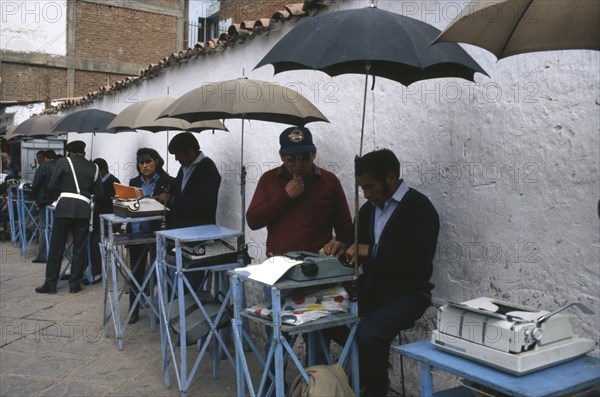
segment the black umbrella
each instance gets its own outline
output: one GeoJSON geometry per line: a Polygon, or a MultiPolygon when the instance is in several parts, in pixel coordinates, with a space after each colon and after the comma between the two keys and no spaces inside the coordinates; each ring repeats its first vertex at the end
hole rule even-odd
{"type": "Polygon", "coordinates": [[[116,116],[116,114],[98,109],[85,109],[70,113],[62,117],[53,127],[53,131],[58,132],[73,132],[84,133],[107,132],[106,130],[108,125],[116,116]]]}
{"type": "MultiPolygon", "coordinates": [[[[258,64],[256,68],[269,64],[274,66],[275,74],[285,71],[300,69],[310,69],[322,71],[331,76],[346,74],[365,74],[365,81],[359,155],[362,156],[368,82],[368,75],[378,76],[393,80],[407,86],[417,81],[443,77],[457,77],[472,81],[476,72],[487,74],[457,43],[443,43],[431,45],[441,31],[421,21],[395,13],[379,9],[373,5],[366,8],[337,11],[309,18],[287,33],[267,54],[258,64]]],[[[358,215],[358,187],[355,183],[355,214],[358,215]]],[[[355,241],[358,241],[358,222],[356,217],[355,226],[355,241]]],[[[355,270],[358,273],[358,255],[356,255],[355,270]]]]}
{"type": "Polygon", "coordinates": [[[274,66],[275,74],[289,70],[306,69],[320,70],[331,76],[336,76],[349,73],[366,75],[360,150],[362,156],[362,147],[368,75],[378,76],[390,79],[407,86],[417,81],[443,77],[457,77],[472,81],[476,72],[487,74],[457,43],[443,43],[431,45],[441,31],[430,25],[415,19],[380,9],[373,5],[366,8],[337,11],[310,18],[296,26],[274,46],[258,64],[256,68],[269,64],[274,66]]]}
{"type": "MultiPolygon", "coordinates": [[[[116,116],[116,114],[98,109],[85,109],[70,113],[60,118],[53,127],[52,131],[57,132],[66,133],[70,132],[85,133],[108,132],[113,133],[117,132],[106,128],[116,116]]],[[[93,135],[90,153],[93,154],[93,135]]]]}

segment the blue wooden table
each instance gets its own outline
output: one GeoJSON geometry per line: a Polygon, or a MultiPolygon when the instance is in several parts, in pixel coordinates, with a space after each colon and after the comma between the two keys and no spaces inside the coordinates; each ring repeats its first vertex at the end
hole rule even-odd
{"type": "Polygon", "coordinates": [[[419,362],[421,382],[421,396],[432,396],[432,381],[431,368],[437,368],[443,371],[463,378],[510,396],[521,396],[534,397],[559,396],[595,387],[600,387],[600,359],[586,355],[561,364],[522,376],[516,376],[470,360],[436,349],[429,340],[394,347],[398,352],[419,362]]]}
{"type": "Polygon", "coordinates": [[[160,317],[162,368],[165,386],[171,387],[169,367],[172,362],[181,397],[186,396],[190,386],[210,343],[214,340],[213,363],[213,379],[218,377],[222,351],[235,369],[235,361],[227,346],[219,327],[230,305],[231,289],[227,275],[227,271],[243,266],[242,250],[245,245],[244,233],[216,225],[203,225],[194,227],[168,230],[158,232],[156,237],[157,249],[157,261],[156,274],[158,290],[158,304],[160,317]],[[186,265],[183,255],[182,245],[194,245],[215,240],[225,240],[234,248],[237,254],[235,259],[219,259],[217,255],[200,266],[186,265]],[[210,329],[208,333],[196,342],[198,354],[195,358],[191,369],[188,368],[187,349],[188,340],[187,332],[191,327],[186,326],[187,306],[186,301],[198,310],[210,329]],[[205,275],[200,290],[195,289],[188,278],[195,272],[201,272],[205,275]],[[208,308],[211,303],[202,300],[200,296],[206,296],[206,292],[217,300],[218,310],[214,316],[210,315],[208,308]],[[174,317],[177,318],[179,333],[173,326],[174,317]]]}
{"type": "Polygon", "coordinates": [[[153,234],[138,233],[116,234],[114,226],[146,222],[159,221],[163,219],[163,215],[148,216],[132,218],[128,217],[122,217],[112,214],[100,214],[100,248],[102,263],[102,286],[104,297],[103,322],[105,336],[109,335],[109,325],[111,320],[113,321],[118,350],[123,350],[123,342],[128,324],[134,310],[134,306],[139,302],[147,304],[151,331],[155,330],[156,319],[158,315],[158,310],[155,306],[153,297],[146,294],[146,286],[151,291],[153,290],[156,261],[151,260],[146,270],[143,282],[140,286],[133,274],[137,266],[145,265],[145,257],[149,252],[152,259],[153,255],[152,245],[156,242],[153,234]],[[123,248],[132,245],[143,245],[148,251],[143,251],[143,255],[138,259],[138,263],[128,266],[123,248]],[[126,291],[137,294],[132,307],[127,312],[126,316],[122,319],[120,300],[126,291]],[[130,283],[134,284],[138,292],[130,291],[130,283]],[[118,279],[122,280],[120,285],[118,279]]]}

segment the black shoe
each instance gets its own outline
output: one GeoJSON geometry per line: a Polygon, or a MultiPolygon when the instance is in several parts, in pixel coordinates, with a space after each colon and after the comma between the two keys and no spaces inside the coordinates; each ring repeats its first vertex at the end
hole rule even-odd
{"type": "Polygon", "coordinates": [[[65,280],[66,281],[71,279],[71,274],[66,274],[62,276],[61,280],[65,280]]]}
{"type": "Polygon", "coordinates": [[[71,286],[69,292],[72,294],[78,293],[78,292],[82,291],[82,287],[79,285],[75,286],[71,286]]]}
{"type": "Polygon", "coordinates": [[[139,312],[136,311],[132,313],[130,318],[128,322],[128,324],[135,324],[139,319],[139,312]]]}
{"type": "Polygon", "coordinates": [[[33,259],[32,262],[33,263],[46,263],[46,260],[35,258],[37,259],[33,259]]]}
{"type": "Polygon", "coordinates": [[[35,288],[35,292],[37,293],[46,294],[53,294],[57,293],[57,291],[55,287],[47,286],[49,285],[45,284],[40,287],[35,288]]]}
{"type": "Polygon", "coordinates": [[[85,277],[82,281],[83,284],[87,286],[91,285],[96,284],[102,281],[102,276],[100,275],[94,275],[91,282],[86,278],[85,277]]]}

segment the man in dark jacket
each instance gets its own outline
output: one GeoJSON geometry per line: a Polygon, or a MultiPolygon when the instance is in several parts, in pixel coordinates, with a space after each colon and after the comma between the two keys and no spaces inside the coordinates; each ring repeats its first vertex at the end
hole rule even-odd
{"type": "Polygon", "coordinates": [[[177,191],[173,194],[161,194],[158,201],[162,202],[166,199],[171,212],[171,220],[168,228],[181,228],[216,223],[216,211],[221,178],[215,163],[202,152],[196,137],[191,133],[186,132],[176,135],[171,141],[168,147],[169,153],[173,154],[181,166],[176,178],[177,191]]]}
{"type": "Polygon", "coordinates": [[[93,228],[90,237],[90,246],[92,273],[92,281],[85,279],[82,281],[85,285],[98,283],[102,279],[101,256],[99,244],[101,239],[100,232],[99,214],[113,214],[113,209],[112,200],[115,194],[114,183],[120,183],[119,179],[110,173],[107,162],[102,158],[97,158],[92,161],[98,166],[100,177],[102,181],[104,196],[96,200],[93,215],[93,228]]]}
{"type": "Polygon", "coordinates": [[[347,259],[352,263],[357,252],[364,271],[359,280],[359,308],[364,317],[359,325],[357,333],[360,362],[360,382],[366,396],[385,396],[389,387],[388,370],[389,349],[392,341],[399,332],[421,317],[429,305],[433,286],[430,282],[439,229],[439,220],[437,212],[428,198],[399,179],[399,161],[391,150],[384,149],[369,153],[356,160],[355,171],[357,182],[368,201],[359,210],[359,237],[358,251],[354,243],[347,251],[347,259]]]}
{"type": "Polygon", "coordinates": [[[57,156],[54,150],[50,149],[42,152],[42,154],[37,156],[38,162],[41,164],[35,174],[32,186],[32,194],[36,201],[36,204],[39,210],[39,247],[37,256],[31,261],[34,263],[46,263],[47,258],[45,233],[46,223],[46,206],[51,204],[57,198],[57,194],[50,189],[50,180],[57,161],[57,156]]]}
{"type": "Polygon", "coordinates": [[[68,234],[72,232],[73,242],[73,259],[71,267],[70,293],[76,293],[81,291],[81,283],[86,255],[86,246],[91,215],[91,196],[102,197],[103,191],[98,166],[85,159],[85,143],[81,141],[74,141],[67,144],[66,149],[68,156],[58,160],[50,180],[50,186],[59,186],[60,196],[55,209],[54,220],[46,269],[45,281],[43,285],[35,289],[37,293],[56,293],[56,282],[59,275],[68,234]]]}

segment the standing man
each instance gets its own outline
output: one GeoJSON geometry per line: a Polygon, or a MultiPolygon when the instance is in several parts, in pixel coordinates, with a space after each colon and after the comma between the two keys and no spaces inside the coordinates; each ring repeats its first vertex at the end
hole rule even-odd
{"type": "MultiPolygon", "coordinates": [[[[268,231],[266,247],[268,256],[280,255],[290,251],[304,251],[317,252],[332,241],[334,231],[338,240],[350,240],[352,233],[352,221],[344,192],[340,182],[334,174],[315,165],[316,151],[311,132],[306,127],[290,127],[280,134],[280,158],[283,164],[279,167],[264,173],[259,180],[257,187],[247,212],[247,223],[253,231],[266,226],[268,231]]],[[[342,254],[344,250],[337,251],[338,245],[331,244],[330,254],[342,254]]]]}
{"type": "Polygon", "coordinates": [[[58,160],[50,181],[50,186],[59,188],[60,195],[56,207],[46,270],[45,283],[34,290],[38,293],[56,294],[56,282],[59,275],[68,233],[72,233],[73,241],[73,261],[71,266],[70,293],[77,293],[81,291],[81,283],[86,255],[86,247],[91,215],[91,196],[103,197],[103,191],[98,166],[85,159],[85,143],[81,141],[73,141],[66,145],[67,157],[58,160]]]}
{"type": "Polygon", "coordinates": [[[120,183],[119,179],[110,173],[107,162],[102,158],[96,158],[92,162],[97,165],[99,169],[99,173],[102,183],[104,195],[96,200],[93,215],[93,228],[90,237],[90,246],[92,273],[92,280],[91,282],[85,277],[82,282],[85,285],[94,284],[102,280],[101,254],[99,245],[101,237],[100,234],[100,225],[99,214],[113,214],[113,209],[112,200],[115,195],[114,183],[120,183]]]}
{"type": "Polygon", "coordinates": [[[389,350],[392,341],[401,330],[421,317],[430,304],[432,286],[430,282],[439,229],[439,216],[428,198],[399,179],[400,163],[392,151],[384,149],[369,153],[356,160],[355,171],[357,182],[368,201],[359,210],[359,245],[353,244],[347,251],[347,259],[352,263],[357,252],[361,260],[363,272],[359,279],[359,308],[363,318],[358,327],[357,334],[360,364],[360,382],[365,391],[362,395],[369,397],[385,396],[389,388],[388,369],[389,350]]]}
{"type": "MultiPolygon", "coordinates": [[[[254,230],[266,227],[268,232],[266,245],[267,257],[281,255],[291,251],[306,251],[315,253],[325,246],[331,246],[331,254],[343,254],[344,248],[334,244],[333,230],[338,240],[350,240],[352,233],[352,221],[345,195],[340,182],[334,174],[313,164],[317,150],[314,144],[310,130],[304,127],[290,127],[282,132],[279,139],[280,147],[279,155],[282,163],[280,167],[265,172],[261,177],[247,212],[247,221],[250,228],[254,230]]],[[[325,364],[327,351],[316,350],[316,363],[325,364]]],[[[272,332],[270,327],[266,327],[267,338],[265,349],[269,350],[272,332]]],[[[264,294],[266,300],[271,300],[270,288],[265,287],[264,294]]]]}
{"type": "Polygon", "coordinates": [[[40,165],[35,174],[32,186],[32,193],[39,211],[39,244],[38,253],[31,263],[46,263],[47,258],[45,230],[46,226],[46,206],[52,204],[57,197],[57,193],[51,190],[49,185],[51,177],[57,161],[57,156],[54,150],[51,149],[36,153],[37,160],[40,165]]]}
{"type": "Polygon", "coordinates": [[[189,132],[177,134],[170,142],[168,148],[169,153],[173,154],[181,166],[176,178],[177,191],[172,193],[164,193],[159,196],[159,202],[167,202],[171,212],[171,219],[168,228],[180,228],[211,224],[216,224],[216,211],[221,178],[215,163],[202,152],[195,136],[189,132]]]}

